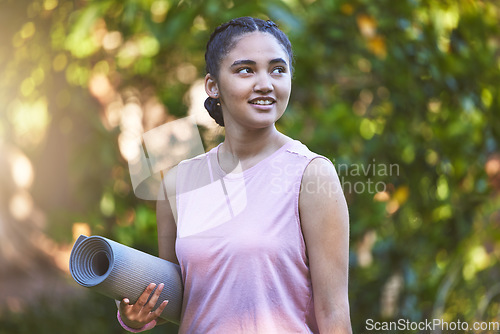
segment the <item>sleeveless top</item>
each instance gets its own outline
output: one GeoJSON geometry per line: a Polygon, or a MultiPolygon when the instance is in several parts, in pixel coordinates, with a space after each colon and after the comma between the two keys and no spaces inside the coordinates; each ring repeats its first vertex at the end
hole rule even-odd
{"type": "Polygon", "coordinates": [[[225,173],[218,164],[217,153],[220,145],[206,153],[178,164],[176,185],[177,221],[176,253],[181,267],[184,290],[181,320],[179,333],[207,334],[212,333],[266,333],[318,333],[313,304],[312,288],[308,261],[299,218],[298,202],[302,176],[307,165],[316,157],[323,157],[311,152],[299,141],[294,140],[287,143],[279,149],[249,169],[225,173]]]}

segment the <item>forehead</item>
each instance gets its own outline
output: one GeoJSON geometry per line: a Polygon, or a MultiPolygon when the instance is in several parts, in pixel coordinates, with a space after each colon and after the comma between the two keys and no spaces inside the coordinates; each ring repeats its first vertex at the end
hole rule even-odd
{"type": "Polygon", "coordinates": [[[233,47],[226,56],[223,61],[223,63],[228,62],[232,63],[234,60],[241,59],[247,59],[257,61],[268,61],[272,59],[281,58],[285,59],[289,63],[288,55],[284,48],[274,36],[268,33],[258,32],[252,32],[244,35],[238,39],[233,47]]]}

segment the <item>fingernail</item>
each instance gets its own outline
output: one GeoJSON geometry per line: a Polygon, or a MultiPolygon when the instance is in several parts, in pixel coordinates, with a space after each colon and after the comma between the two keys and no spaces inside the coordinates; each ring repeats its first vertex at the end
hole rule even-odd
{"type": "Polygon", "coordinates": [[[129,299],[125,298],[124,301],[125,303],[129,303],[129,299]]]}
{"type": "Polygon", "coordinates": [[[164,283],[160,283],[162,284],[159,284],[158,289],[163,289],[164,287],[164,283]]]}

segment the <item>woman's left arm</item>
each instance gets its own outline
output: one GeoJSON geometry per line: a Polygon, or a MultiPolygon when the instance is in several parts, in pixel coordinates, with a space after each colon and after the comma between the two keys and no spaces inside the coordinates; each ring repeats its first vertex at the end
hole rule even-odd
{"type": "Polygon", "coordinates": [[[321,334],[343,334],[352,333],[350,318],[348,295],[349,222],[348,209],[339,178],[333,165],[324,159],[318,158],[312,160],[305,170],[302,180],[299,201],[299,210],[302,229],[307,249],[311,274],[315,313],[319,329],[321,334]]]}

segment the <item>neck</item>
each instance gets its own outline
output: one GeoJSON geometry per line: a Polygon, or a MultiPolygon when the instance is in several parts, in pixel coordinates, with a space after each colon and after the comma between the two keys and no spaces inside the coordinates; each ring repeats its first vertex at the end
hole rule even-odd
{"type": "Polygon", "coordinates": [[[271,127],[264,129],[251,130],[243,131],[239,130],[235,131],[233,127],[229,127],[226,131],[225,141],[219,150],[218,158],[221,168],[227,172],[233,171],[239,164],[243,171],[253,166],[267,156],[271,154],[282,146],[291,139],[277,131],[273,123],[271,127]]]}
{"type": "Polygon", "coordinates": [[[241,129],[236,130],[233,126],[226,129],[223,152],[240,161],[257,156],[261,153],[278,146],[279,148],[284,141],[285,136],[276,130],[274,124],[267,128],[261,129],[241,131],[241,129]]]}

